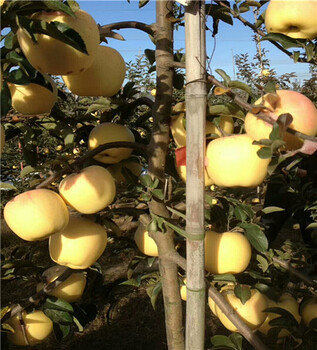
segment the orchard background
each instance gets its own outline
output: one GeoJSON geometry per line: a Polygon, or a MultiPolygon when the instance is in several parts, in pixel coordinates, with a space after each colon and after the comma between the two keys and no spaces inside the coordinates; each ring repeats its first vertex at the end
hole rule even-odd
{"type": "MultiPolygon", "coordinates": [[[[34,39],[41,32],[72,48],[86,59],[96,54],[97,46],[91,52],[85,34],[57,21],[50,24],[31,15],[40,11],[76,16],[80,3],[73,1],[1,1],[1,82],[1,124],[4,128],[5,142],[1,155],[1,188],[2,348],[14,349],[12,331],[20,332],[25,346],[29,342],[34,348],[175,349],[215,349],[314,349],[316,345],[316,278],[317,158],[316,148],[317,110],[317,85],[316,22],[313,15],[317,12],[316,1],[279,1],[296,8],[296,18],[307,22],[308,30],[298,38],[278,32],[269,33],[263,20],[268,1],[197,1],[191,2],[156,1],[156,23],[131,22],[101,23],[94,29],[103,46],[110,46],[109,38],[122,40],[126,31],[140,30],[148,34],[156,50],[148,49],[144,42],[144,53],[126,63],[126,73],[119,68],[121,59],[112,52],[106,55],[100,69],[111,78],[98,81],[98,75],[86,75],[82,89],[92,89],[84,96],[72,93],[69,83],[73,77],[66,68],[67,57],[53,55],[36,67],[21,43],[34,39]],[[84,273],[85,287],[78,298],[68,300],[52,295],[61,282],[49,281],[41,274],[54,265],[52,241],[60,232],[50,232],[50,239],[21,239],[13,227],[17,222],[24,233],[26,221],[34,232],[36,223],[30,225],[23,206],[16,209],[4,220],[3,210],[12,198],[31,190],[48,189],[66,198],[66,191],[62,193],[60,183],[70,173],[76,174],[92,166],[101,167],[111,174],[105,185],[112,198],[101,209],[90,210],[93,204],[82,199],[86,190],[78,190],[67,199],[67,204],[75,200],[86,209],[80,210],[73,204],[68,206],[67,216],[84,218],[76,229],[88,222],[107,234],[106,246],[88,266],[74,266],[77,272],[84,273]],[[251,183],[243,183],[253,162],[251,155],[233,171],[229,166],[245,152],[236,143],[223,158],[208,158],[211,144],[246,133],[247,119],[270,117],[268,109],[254,103],[266,94],[275,102],[277,90],[296,91],[301,97],[289,99],[277,121],[265,119],[274,126],[268,137],[256,138],[259,150],[255,158],[262,163],[251,175],[251,183]],[[237,22],[243,22],[254,35],[257,55],[240,54],[235,56],[236,79],[219,67],[213,67],[212,53],[208,52],[205,64],[204,31],[190,40],[188,33],[197,33],[193,23],[206,30],[207,35],[217,36],[220,21],[234,28],[237,22]],[[310,78],[299,82],[293,72],[278,76],[261,45],[265,39],[299,65],[309,65],[310,78]],[[24,308],[28,313],[39,309],[51,320],[54,332],[34,346],[28,335],[28,324],[21,312],[24,308]],[[203,260],[204,240],[200,230],[207,231],[236,233],[248,243],[231,240],[231,247],[216,269],[215,256],[221,252],[215,240],[205,240],[206,267],[203,260]],[[89,139],[96,126],[105,123],[119,124],[134,134],[122,139],[106,135],[95,151],[89,139]],[[14,95],[14,86],[27,87],[33,84],[41,87],[31,94],[34,101],[18,105],[14,95]],[[188,51],[173,49],[173,31],[186,24],[186,46],[195,48],[188,51]],[[302,96],[308,97],[311,114],[299,112],[304,122],[295,125],[295,110],[288,110],[293,102],[298,106],[305,105],[302,96]],[[246,325],[227,303],[233,297],[246,311],[246,325]],[[117,147],[119,156],[112,164],[103,160],[104,152],[117,147]],[[192,271],[191,265],[198,270],[197,276],[188,276],[188,301],[184,301],[186,269],[192,271]],[[41,65],[49,62],[67,70],[60,73],[44,71],[41,65]],[[266,303],[265,312],[257,306],[250,307],[254,292],[266,303]],[[291,133],[300,138],[295,147],[285,146],[285,136],[291,133]],[[49,101],[56,93],[56,99],[45,113],[32,110],[49,101]],[[260,328],[266,317],[273,316],[269,333],[260,328]],[[191,254],[188,262],[188,249],[200,251],[198,264],[191,254]],[[154,241],[142,248],[145,230],[154,241]],[[226,314],[237,328],[232,332],[220,309],[226,314]],[[201,133],[184,136],[187,126],[201,133]],[[196,192],[199,202],[197,206],[188,199],[196,192]],[[253,313],[263,320],[256,325],[252,324],[253,313]],[[189,168],[185,185],[185,152],[189,168]],[[21,324],[13,326],[12,319],[20,316],[21,324]],[[251,12],[254,16],[253,24],[245,19],[251,12]],[[189,77],[198,67],[198,79],[189,77]],[[236,272],[237,265],[244,261],[246,265],[236,272]],[[264,168],[265,179],[256,178],[264,168]],[[103,87],[105,93],[90,93],[103,87]],[[227,267],[236,258],[235,267],[227,267]],[[235,184],[226,186],[227,179],[235,184]],[[228,130],[223,120],[229,120],[228,130]],[[202,147],[194,147],[196,140],[202,147]]],[[[88,249],[88,239],[75,254],[74,242],[68,256],[80,256],[88,249]]],[[[60,218],[51,211],[43,213],[56,225],[60,218]]],[[[64,282],[73,271],[67,268],[59,279],[64,282]]],[[[278,19],[279,23],[292,14],[284,10],[278,19]]],[[[98,191],[101,182],[88,184],[98,191]]],[[[145,7],[150,1],[139,1],[139,7],[145,7]]],[[[96,242],[90,256],[100,247],[96,242]]],[[[74,59],[70,69],[77,67],[74,59]]]]}

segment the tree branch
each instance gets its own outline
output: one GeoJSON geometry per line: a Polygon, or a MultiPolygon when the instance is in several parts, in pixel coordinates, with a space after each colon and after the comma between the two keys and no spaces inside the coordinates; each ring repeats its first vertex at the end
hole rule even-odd
{"type": "MultiPolygon", "coordinates": [[[[225,8],[228,9],[231,14],[240,21],[246,26],[250,28],[258,34],[263,37],[267,34],[262,31],[263,30],[258,29],[255,25],[251,23],[241,16],[239,15],[233,10],[227,4],[222,1],[217,2],[225,8]]],[[[289,57],[294,58],[292,53],[284,48],[282,45],[277,42],[273,41],[270,40],[271,43],[289,57]]],[[[306,58],[298,58],[297,62],[306,63],[308,62],[306,58]]]]}
{"type": "Polygon", "coordinates": [[[149,25],[141,22],[135,21],[124,21],[120,22],[99,26],[100,37],[103,38],[108,36],[112,36],[108,34],[110,34],[112,30],[128,29],[135,28],[133,29],[138,29],[152,36],[154,36],[154,30],[152,25],[149,25]]]}
{"type": "Polygon", "coordinates": [[[69,173],[75,168],[81,165],[99,153],[103,151],[111,148],[118,147],[132,148],[140,151],[146,153],[147,151],[147,145],[139,143],[131,142],[125,142],[112,142],[104,144],[99,146],[93,150],[89,151],[84,155],[76,160],[70,165],[56,172],[55,172],[42,182],[34,188],[38,189],[46,187],[64,175],[64,174],[69,173]]]}
{"type": "MultiPolygon", "coordinates": [[[[226,88],[226,87],[213,76],[212,75],[208,75],[207,77],[207,81],[210,82],[216,86],[219,87],[223,88],[225,90],[229,90],[225,92],[225,94],[229,97],[236,103],[243,108],[252,113],[254,108],[253,106],[245,101],[239,96],[226,88]]],[[[317,137],[313,137],[302,133],[291,128],[287,128],[286,130],[287,132],[296,136],[300,138],[314,142],[317,142],[317,137]]],[[[266,114],[262,112],[260,112],[256,114],[258,118],[272,125],[277,121],[270,117],[266,114]]]]}

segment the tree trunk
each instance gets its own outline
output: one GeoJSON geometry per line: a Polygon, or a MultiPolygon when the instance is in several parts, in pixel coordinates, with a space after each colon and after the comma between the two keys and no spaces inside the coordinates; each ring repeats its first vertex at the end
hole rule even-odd
{"type": "MultiPolygon", "coordinates": [[[[153,129],[152,136],[149,147],[150,153],[148,161],[149,166],[148,170],[150,175],[159,179],[161,188],[163,188],[165,179],[165,168],[166,156],[170,138],[170,121],[172,97],[173,73],[171,62],[173,61],[173,23],[169,20],[173,7],[173,1],[156,1],[156,28],[154,37],[156,41],[156,72],[157,76],[156,97],[153,109],[153,129]]],[[[159,256],[159,266],[161,278],[163,294],[168,350],[184,350],[184,338],[182,320],[182,306],[180,296],[178,277],[178,266],[173,262],[168,259],[170,253],[175,251],[173,230],[165,233],[159,232],[153,232],[151,235],[155,240],[158,246],[159,256]]],[[[169,214],[163,201],[152,199],[149,205],[151,214],[155,214],[162,217],[168,218],[169,214]]]]}

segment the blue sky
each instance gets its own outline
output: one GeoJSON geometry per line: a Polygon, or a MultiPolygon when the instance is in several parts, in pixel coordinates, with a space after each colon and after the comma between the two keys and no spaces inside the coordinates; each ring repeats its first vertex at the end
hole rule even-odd
{"type": "MultiPolygon", "coordinates": [[[[140,9],[138,7],[139,0],[131,0],[129,4],[126,0],[87,0],[78,2],[81,8],[91,14],[96,21],[101,25],[108,24],[120,21],[126,21],[131,20],[144,22],[150,24],[155,22],[155,0],[151,0],[147,5],[140,9]]],[[[234,27],[221,22],[219,29],[219,33],[216,38],[216,47],[211,64],[212,70],[220,68],[226,71],[229,75],[233,76],[233,55],[241,53],[248,53],[252,58],[256,51],[255,43],[251,40],[252,32],[237,20],[234,20],[234,27]]],[[[120,29],[119,33],[125,38],[125,42],[109,38],[108,44],[119,51],[127,62],[135,59],[136,55],[143,53],[146,48],[154,49],[154,46],[147,35],[141,31],[136,29],[120,29]]],[[[271,63],[271,68],[273,68],[280,74],[295,72],[300,80],[309,78],[308,65],[299,63],[294,64],[292,60],[282,53],[268,42],[262,42],[262,46],[270,51],[268,57],[271,63]]],[[[185,47],[185,37],[183,27],[175,32],[175,49],[180,49],[185,47]]],[[[215,43],[210,32],[207,32],[207,55],[211,56],[215,43]]],[[[252,21],[254,15],[250,13],[248,19],[252,21]]]]}

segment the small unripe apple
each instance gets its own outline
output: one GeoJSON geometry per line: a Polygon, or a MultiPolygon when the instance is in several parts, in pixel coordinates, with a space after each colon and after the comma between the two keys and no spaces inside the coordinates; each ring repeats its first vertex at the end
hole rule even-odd
{"type": "MultiPolygon", "coordinates": [[[[243,286],[243,288],[249,288],[251,293],[251,297],[243,305],[239,298],[235,296],[234,291],[233,292],[234,287],[231,289],[224,290],[222,294],[231,307],[235,310],[239,317],[253,330],[257,329],[264,321],[267,315],[263,310],[267,308],[267,300],[265,296],[255,289],[251,289],[247,286],[243,286]]],[[[220,309],[216,304],[215,308],[216,314],[221,322],[226,328],[232,332],[238,331],[237,327],[230,321],[220,309]]]]}
{"type": "Polygon", "coordinates": [[[309,325],[312,320],[317,318],[317,298],[312,298],[305,303],[302,310],[302,318],[306,326],[309,327],[309,325]]]}
{"type": "Polygon", "coordinates": [[[267,8],[265,15],[265,25],[268,33],[280,33],[296,39],[309,39],[314,40],[317,36],[317,4],[316,0],[297,0],[293,1],[289,0],[271,0],[267,8]]]}
{"type": "MultiPolygon", "coordinates": [[[[80,300],[84,291],[86,284],[86,277],[85,273],[81,272],[73,272],[69,277],[50,292],[48,294],[64,300],[70,303],[80,300]]],[[[45,279],[47,284],[55,281],[60,275],[64,273],[67,268],[66,266],[62,266],[56,265],[58,266],[53,266],[44,271],[42,275],[45,279]]],[[[44,286],[43,282],[38,283],[36,289],[38,293],[44,286]]]]}
{"type": "Polygon", "coordinates": [[[139,250],[144,254],[150,256],[154,256],[152,257],[158,256],[158,249],[154,239],[149,236],[148,232],[145,227],[141,224],[140,224],[137,229],[134,236],[134,239],[139,250]]]}
{"type": "Polygon", "coordinates": [[[115,95],[120,89],[125,77],[126,68],[124,60],[118,51],[110,47],[103,46],[99,46],[94,59],[90,67],[83,72],[79,74],[65,75],[62,77],[66,85],[72,93],[81,96],[102,96],[109,97],[115,95]]]}
{"type": "MultiPolygon", "coordinates": [[[[267,298],[267,308],[278,307],[286,310],[292,314],[299,324],[301,320],[301,316],[299,314],[299,305],[296,299],[289,294],[285,293],[279,298],[278,302],[276,302],[267,298]]],[[[262,333],[267,335],[269,331],[272,327],[269,322],[274,319],[280,317],[280,315],[272,312],[267,312],[267,316],[263,324],[257,329],[262,333]]],[[[278,338],[286,337],[290,334],[286,329],[282,329],[278,334],[278,338]]]]}
{"type": "Polygon", "coordinates": [[[124,161],[111,165],[107,168],[115,180],[117,184],[127,184],[127,180],[123,174],[124,170],[124,169],[128,169],[131,173],[137,177],[139,177],[140,176],[143,169],[141,164],[135,161],[129,160],[124,160],[124,161]]]}
{"type": "Polygon", "coordinates": [[[61,196],[65,201],[65,202],[79,212],[81,213],[88,214],[96,213],[108,206],[114,199],[116,194],[116,186],[113,178],[110,172],[106,169],[97,165],[93,165],[83,169],[78,173],[73,173],[62,180],[59,185],[59,192],[61,196]]]}
{"type": "Polygon", "coordinates": [[[75,17],[71,16],[59,11],[46,12],[44,11],[33,14],[31,19],[44,21],[49,23],[55,21],[63,23],[67,25],[78,33],[81,37],[85,44],[88,54],[84,53],[61,41],[44,34],[34,34],[37,40],[36,44],[23,29],[19,28],[17,32],[17,37],[21,48],[24,54],[33,67],[42,72],[57,75],[79,74],[88,68],[92,63],[95,57],[99,44],[100,39],[98,26],[92,17],[86,12],[80,9],[75,12],[75,17]]]}
{"type": "Polygon", "coordinates": [[[63,199],[56,192],[46,189],[35,189],[19,194],[7,203],[4,209],[4,218],[11,230],[21,238],[28,241],[42,240],[61,230],[67,226],[69,219],[69,215],[67,207],[63,199]]]}
{"type": "Polygon", "coordinates": [[[253,140],[247,134],[240,134],[219,138],[208,143],[206,152],[206,156],[208,160],[207,171],[215,184],[221,187],[255,187],[261,184],[267,175],[267,168],[271,160],[272,159],[261,159],[256,152],[262,148],[258,145],[252,145],[253,140]]]}
{"type": "MultiPolygon", "coordinates": [[[[114,123],[110,123],[106,122],[108,123],[103,123],[93,128],[89,135],[88,144],[89,150],[92,150],[105,143],[124,141],[129,142],[134,142],[135,140],[134,134],[132,132],[129,128],[123,125],[114,123]]],[[[116,148],[107,149],[97,154],[94,158],[96,160],[106,164],[112,164],[117,163],[124,159],[126,159],[133,153],[131,148],[116,147],[116,148]]]]}
{"type": "Polygon", "coordinates": [[[49,113],[54,105],[57,99],[57,89],[55,81],[48,75],[44,74],[45,78],[50,84],[51,88],[45,87],[45,86],[33,83],[30,83],[26,85],[21,85],[15,84],[8,82],[8,86],[11,94],[12,103],[12,107],[17,111],[22,114],[27,115],[35,115],[40,114],[49,113]]]}
{"type": "MultiPolygon", "coordinates": [[[[291,113],[293,120],[289,127],[295,130],[314,137],[317,133],[317,110],[312,101],[302,94],[298,92],[289,90],[277,90],[275,94],[266,94],[255,102],[255,105],[262,105],[266,108],[261,111],[276,120],[279,115],[286,113],[291,113]]],[[[268,139],[272,129],[272,125],[265,122],[249,111],[246,116],[245,121],[245,129],[247,134],[254,140],[268,139]]],[[[287,143],[282,149],[291,150],[297,149],[302,146],[303,140],[294,135],[286,132],[283,139],[287,143]]]]}
{"type": "MultiPolygon", "coordinates": [[[[24,310],[22,313],[22,318],[24,322],[25,327],[25,331],[28,342],[31,346],[41,342],[50,335],[53,330],[53,324],[52,320],[45,315],[42,311],[37,310],[27,314],[24,310]]],[[[16,315],[5,321],[16,331],[12,334],[8,334],[8,340],[15,345],[26,346],[28,345],[24,338],[22,329],[19,318],[19,315],[16,315]]]]}
{"type": "Polygon", "coordinates": [[[0,133],[1,131],[0,135],[1,139],[0,140],[0,156],[2,153],[3,149],[5,145],[5,132],[3,127],[1,123],[0,126],[0,133]]]}
{"type": "MultiPolygon", "coordinates": [[[[186,146],[186,130],[184,125],[185,123],[185,113],[180,113],[177,117],[172,118],[171,125],[171,131],[172,135],[177,147],[182,147],[186,146]]],[[[233,131],[233,124],[234,126],[233,120],[231,116],[221,116],[220,118],[219,127],[227,133],[231,134],[233,131]]],[[[222,136],[215,124],[207,120],[206,123],[206,137],[208,140],[216,137],[210,135],[215,135],[222,136]]]]}
{"type": "Polygon", "coordinates": [[[243,272],[247,267],[251,259],[252,249],[251,251],[251,246],[247,238],[242,234],[238,232],[229,232],[219,233],[212,231],[206,231],[205,240],[205,267],[208,272],[215,274],[225,274],[227,273],[234,274],[243,272]]]}
{"type": "Polygon", "coordinates": [[[49,237],[49,251],[51,259],[58,264],[69,267],[73,269],[86,269],[96,262],[105,250],[107,243],[107,232],[104,227],[88,219],[81,217],[71,217],[66,228],[57,233],[49,237]]]}

